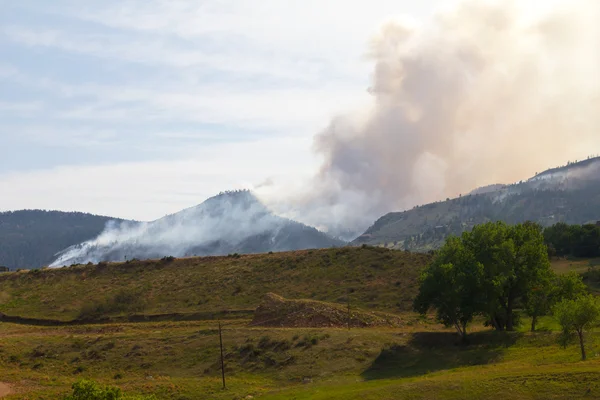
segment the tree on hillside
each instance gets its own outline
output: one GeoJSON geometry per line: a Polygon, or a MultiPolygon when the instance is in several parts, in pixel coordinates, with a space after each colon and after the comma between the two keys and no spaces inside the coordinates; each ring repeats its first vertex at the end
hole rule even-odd
{"type": "Polygon", "coordinates": [[[571,227],[565,223],[561,222],[544,229],[544,238],[551,255],[562,256],[570,254],[571,250],[571,227]]]}
{"type": "Polygon", "coordinates": [[[480,300],[483,296],[480,292],[483,266],[475,260],[472,253],[459,238],[451,237],[437,254],[436,258],[426,269],[421,278],[421,284],[419,293],[414,302],[414,309],[424,315],[431,307],[437,310],[437,319],[445,325],[454,327],[465,343],[467,335],[467,325],[481,308],[480,300]]]}
{"type": "Polygon", "coordinates": [[[578,336],[581,352],[582,360],[586,360],[584,333],[591,328],[598,324],[600,316],[600,304],[594,295],[585,295],[573,300],[566,299],[557,304],[554,308],[554,314],[560,325],[563,331],[561,339],[565,345],[567,341],[575,332],[578,336]]]}
{"type": "MultiPolygon", "coordinates": [[[[466,232],[459,238],[449,238],[434,260],[424,273],[421,283],[420,292],[415,302],[415,310],[424,313],[431,307],[436,309],[440,320],[448,325],[460,325],[471,320],[474,315],[484,315],[496,330],[513,330],[518,321],[515,309],[527,301],[528,295],[538,288],[547,294],[548,282],[553,278],[540,225],[529,223],[512,226],[499,222],[476,226],[471,232],[466,232]]],[[[544,300],[540,300],[537,308],[543,308],[544,300]]],[[[534,296],[530,295],[532,305],[534,296]]]]}
{"type": "Polygon", "coordinates": [[[531,328],[534,333],[538,317],[548,314],[554,305],[563,300],[572,300],[587,293],[587,289],[580,275],[574,272],[569,273],[558,275],[553,273],[549,274],[543,279],[539,281],[537,286],[531,288],[526,297],[525,306],[525,310],[532,319],[531,328]]]}
{"type": "Polygon", "coordinates": [[[525,310],[527,315],[531,317],[531,332],[535,332],[538,317],[545,315],[549,312],[552,304],[552,282],[548,279],[531,288],[527,296],[525,303],[525,310]]]}
{"type": "Polygon", "coordinates": [[[548,246],[550,254],[558,256],[591,257],[596,257],[600,256],[600,227],[592,224],[582,225],[568,225],[564,223],[558,223],[545,229],[544,234],[545,241],[548,246]]]}
{"type": "Polygon", "coordinates": [[[486,295],[485,308],[482,312],[487,316],[490,324],[497,330],[513,330],[518,322],[518,317],[514,311],[518,304],[525,301],[528,294],[537,288],[543,288],[551,275],[550,264],[542,233],[542,229],[538,224],[527,223],[510,226],[501,222],[484,224],[474,228],[472,232],[463,238],[473,253],[476,260],[484,266],[483,291],[486,295]]]}

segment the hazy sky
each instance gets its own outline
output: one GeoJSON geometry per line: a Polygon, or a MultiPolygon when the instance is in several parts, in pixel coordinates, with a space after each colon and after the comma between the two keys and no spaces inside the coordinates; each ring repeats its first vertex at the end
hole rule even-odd
{"type": "Polygon", "coordinates": [[[333,115],[353,109],[366,101],[372,66],[365,56],[369,39],[384,21],[398,16],[417,21],[427,18],[440,1],[376,0],[186,0],[52,0],[0,0],[0,210],[35,208],[85,211],[129,218],[153,219],[198,203],[222,190],[253,187],[271,177],[293,180],[312,175],[320,163],[311,150],[313,136],[324,129],[333,115]]]}

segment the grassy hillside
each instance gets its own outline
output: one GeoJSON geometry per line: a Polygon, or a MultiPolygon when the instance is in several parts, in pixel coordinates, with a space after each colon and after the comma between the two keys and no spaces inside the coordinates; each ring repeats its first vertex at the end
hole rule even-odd
{"type": "MultiPolygon", "coordinates": [[[[434,322],[432,315],[424,318],[408,312],[416,289],[416,278],[431,256],[373,247],[359,247],[240,256],[195,258],[81,266],[0,275],[0,302],[3,313],[28,317],[70,319],[83,313],[88,316],[123,315],[131,313],[204,313],[206,320],[123,323],[44,327],[0,322],[0,385],[8,384],[12,392],[6,399],[63,399],[72,384],[83,377],[119,387],[129,394],[155,394],[159,400],[240,399],[487,399],[494,396],[515,399],[547,399],[600,398],[600,331],[587,335],[589,360],[581,363],[577,344],[562,348],[557,344],[558,326],[549,316],[540,319],[537,333],[525,332],[530,323],[524,316],[520,332],[491,332],[480,318],[470,326],[470,345],[458,346],[455,332],[434,322]],[[252,322],[250,312],[222,321],[227,390],[221,390],[218,326],[211,313],[255,309],[270,291],[292,299],[311,298],[320,302],[291,300],[290,304],[316,304],[343,312],[346,307],[320,303],[325,300],[345,304],[349,291],[352,307],[398,313],[399,323],[395,327],[375,326],[364,328],[296,328],[262,327],[252,322]]],[[[552,266],[558,271],[581,270],[597,261],[556,260],[552,266]]]]}
{"type": "Polygon", "coordinates": [[[360,248],[343,248],[235,256],[155,260],[80,266],[4,274],[0,275],[0,311],[9,315],[68,320],[80,316],[91,317],[137,313],[142,312],[146,314],[216,312],[232,310],[254,310],[267,292],[273,292],[288,298],[302,298],[345,303],[349,292],[352,304],[367,309],[393,312],[409,310],[418,287],[417,278],[431,256],[372,247],[360,248]]]}

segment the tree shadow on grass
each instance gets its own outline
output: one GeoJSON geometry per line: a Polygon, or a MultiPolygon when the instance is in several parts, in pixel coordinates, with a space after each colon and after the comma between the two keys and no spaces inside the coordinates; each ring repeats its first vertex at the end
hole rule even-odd
{"type": "Polygon", "coordinates": [[[490,364],[498,361],[506,348],[516,343],[523,333],[513,332],[478,332],[470,335],[468,344],[460,344],[457,335],[451,332],[422,332],[413,334],[407,344],[401,345],[392,345],[382,349],[381,353],[361,375],[366,380],[409,377],[421,375],[431,372],[466,366],[490,364]]]}

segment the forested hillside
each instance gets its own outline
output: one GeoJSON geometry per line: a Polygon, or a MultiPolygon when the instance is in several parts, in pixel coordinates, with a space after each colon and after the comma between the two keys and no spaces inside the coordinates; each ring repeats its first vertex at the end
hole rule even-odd
{"type": "Polygon", "coordinates": [[[574,225],[568,225],[564,223],[559,223],[545,229],[544,234],[545,241],[550,255],[554,256],[563,257],[568,256],[580,258],[591,258],[600,257],[600,224],[574,225]]]}
{"type": "Polygon", "coordinates": [[[407,211],[390,213],[380,218],[365,233],[355,240],[354,244],[364,243],[414,251],[425,251],[439,248],[449,234],[457,235],[472,228],[476,225],[491,221],[502,221],[512,224],[527,221],[537,222],[543,226],[550,226],[560,222],[571,224],[581,224],[594,223],[600,219],[600,159],[592,159],[565,167],[549,170],[536,176],[532,179],[480,194],[474,194],[417,207],[407,211]]]}
{"type": "Polygon", "coordinates": [[[107,221],[116,219],[108,217],[76,212],[68,212],[33,210],[21,210],[23,211],[5,212],[0,213],[0,265],[13,269],[24,268],[35,268],[47,265],[53,261],[55,254],[68,247],[96,237],[104,228],[107,221]]]}

